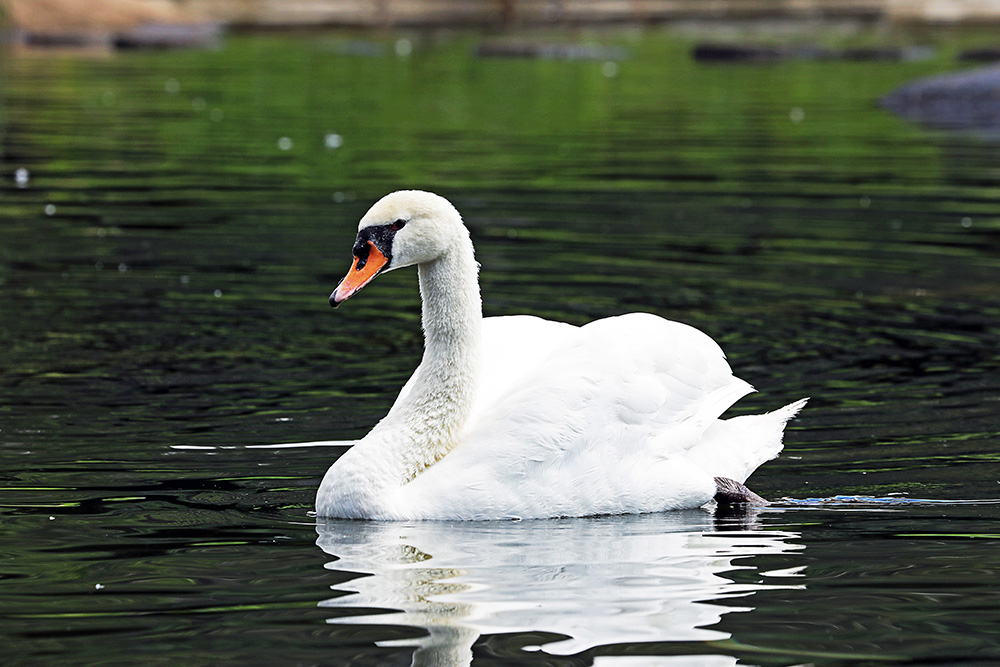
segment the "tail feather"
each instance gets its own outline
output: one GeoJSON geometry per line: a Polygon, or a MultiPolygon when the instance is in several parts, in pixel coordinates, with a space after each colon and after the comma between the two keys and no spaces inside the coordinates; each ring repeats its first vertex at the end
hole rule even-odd
{"type": "Polygon", "coordinates": [[[783,447],[782,438],[786,423],[801,410],[809,399],[804,398],[772,412],[759,415],[747,415],[716,421],[705,433],[701,442],[689,451],[689,456],[692,461],[714,477],[727,477],[742,483],[763,463],[778,456],[783,447]]]}

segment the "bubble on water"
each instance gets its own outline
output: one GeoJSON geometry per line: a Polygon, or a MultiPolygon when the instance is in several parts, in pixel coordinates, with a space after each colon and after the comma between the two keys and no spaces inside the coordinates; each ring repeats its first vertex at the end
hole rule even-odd
{"type": "Polygon", "coordinates": [[[30,181],[30,173],[28,169],[22,167],[15,170],[15,183],[18,188],[26,188],[30,181]]]}
{"type": "Polygon", "coordinates": [[[105,588],[104,584],[98,583],[96,584],[95,585],[95,590],[101,590],[105,588]]]}
{"type": "Polygon", "coordinates": [[[192,109],[196,111],[203,111],[207,107],[207,103],[205,99],[201,97],[197,97],[191,100],[192,109]]]}
{"type": "Polygon", "coordinates": [[[183,275],[181,276],[180,277],[180,283],[185,285],[189,284],[191,278],[187,275],[183,275]]]}
{"type": "Polygon", "coordinates": [[[973,225],[973,221],[971,217],[963,217],[960,223],[963,228],[969,228],[973,225]]]}
{"type": "Polygon", "coordinates": [[[337,203],[341,203],[345,201],[346,197],[345,193],[337,191],[333,195],[333,201],[337,203]]]}
{"type": "Polygon", "coordinates": [[[213,108],[209,114],[209,118],[214,122],[218,122],[222,121],[224,117],[224,113],[221,109],[217,108],[213,108]]]}
{"type": "Polygon", "coordinates": [[[99,238],[105,238],[107,235],[107,231],[105,228],[101,227],[102,228],[98,228],[96,233],[99,238]]]}
{"type": "Polygon", "coordinates": [[[223,293],[221,289],[215,289],[213,293],[214,297],[218,298],[222,297],[223,293]]]}
{"type": "Polygon", "coordinates": [[[601,71],[604,76],[608,78],[613,78],[617,76],[619,72],[619,67],[617,63],[613,61],[605,61],[601,67],[601,71]]]}
{"type": "Polygon", "coordinates": [[[128,265],[125,263],[119,263],[118,268],[119,273],[124,273],[128,271],[129,269],[128,265]]]}
{"type": "Polygon", "coordinates": [[[340,134],[332,133],[328,133],[325,137],[325,146],[328,148],[335,149],[341,147],[343,143],[343,139],[340,134]]]}
{"type": "Polygon", "coordinates": [[[793,107],[789,112],[789,117],[791,121],[797,123],[803,121],[805,117],[805,111],[800,107],[793,107]]]}
{"type": "Polygon", "coordinates": [[[50,203],[44,206],[44,211],[47,216],[51,216],[55,215],[56,211],[56,206],[50,203]]]}
{"type": "Polygon", "coordinates": [[[283,151],[287,151],[291,149],[294,145],[292,139],[288,137],[281,137],[277,143],[278,148],[283,151]]]}
{"type": "Polygon", "coordinates": [[[410,39],[405,38],[401,38],[396,40],[394,47],[396,55],[403,58],[410,56],[413,49],[413,45],[410,39]]]}
{"type": "Polygon", "coordinates": [[[859,199],[859,205],[863,208],[869,208],[871,204],[871,198],[867,196],[861,196],[859,199]]]}
{"type": "Polygon", "coordinates": [[[177,94],[180,90],[181,87],[179,82],[175,79],[171,78],[166,81],[165,85],[165,89],[167,93],[172,94],[177,94]]]}

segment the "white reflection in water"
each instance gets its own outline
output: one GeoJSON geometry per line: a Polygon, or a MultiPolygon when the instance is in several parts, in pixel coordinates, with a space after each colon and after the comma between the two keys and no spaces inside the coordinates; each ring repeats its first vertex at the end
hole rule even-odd
{"type": "MultiPolygon", "coordinates": [[[[557,633],[567,638],[544,645],[548,653],[571,654],[599,645],[630,642],[720,640],[729,635],[711,628],[728,612],[752,610],[746,603],[719,603],[764,589],[793,587],[798,570],[791,560],[786,567],[735,582],[724,573],[754,569],[747,556],[793,553],[804,547],[791,543],[797,533],[743,529],[719,532],[707,510],[640,516],[513,522],[433,522],[387,523],[320,520],[318,546],[339,559],[326,564],[326,568],[368,574],[334,588],[343,594],[320,603],[324,607],[351,609],[394,609],[397,613],[330,618],[331,623],[365,623],[410,625],[426,629],[429,636],[404,643],[417,646],[414,665],[469,665],[472,645],[480,634],[531,631],[557,633]]],[[[736,664],[729,656],[701,656],[697,664],[736,664]]]]}

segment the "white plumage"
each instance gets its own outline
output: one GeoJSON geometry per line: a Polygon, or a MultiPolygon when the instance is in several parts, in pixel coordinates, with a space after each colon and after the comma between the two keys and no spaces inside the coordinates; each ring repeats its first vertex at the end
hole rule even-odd
{"type": "Polygon", "coordinates": [[[803,399],[773,413],[720,420],[720,415],[753,387],[733,375],[720,348],[710,337],[689,326],[640,312],[595,321],[581,327],[525,316],[482,318],[477,267],[468,233],[456,209],[443,198],[427,192],[405,191],[388,195],[375,204],[360,222],[354,266],[330,298],[334,306],[347,299],[381,272],[417,263],[423,304],[425,356],[384,419],[328,469],[317,494],[316,509],[320,516],[371,519],[501,519],[651,512],[700,506],[710,501],[716,492],[715,476],[744,481],[760,464],[779,455],[784,424],[806,403],[803,399]]]}

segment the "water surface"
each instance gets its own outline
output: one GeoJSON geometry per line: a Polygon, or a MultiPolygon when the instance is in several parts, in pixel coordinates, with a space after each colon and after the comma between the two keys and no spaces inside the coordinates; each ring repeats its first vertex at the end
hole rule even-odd
{"type": "Polygon", "coordinates": [[[411,53],[399,58],[393,36],[240,36],[216,52],[128,54],[102,59],[27,57],[3,62],[0,210],[0,608],[5,664],[322,663],[372,665],[417,662],[504,664],[829,664],[987,663],[1000,659],[1000,551],[998,497],[1000,273],[999,160],[995,141],[913,127],[874,106],[876,97],[917,76],[957,68],[945,43],[936,59],[914,63],[804,62],[730,66],[693,63],[687,38],[653,31],[571,35],[628,53],[614,68],[597,61],[483,59],[472,56],[476,35],[409,36],[411,53]],[[419,303],[412,271],[388,274],[334,313],[325,299],[348,266],[357,218],[382,194],[403,187],[431,188],[452,199],[464,214],[478,249],[486,314],[530,313],[578,323],[631,310],[646,310],[702,328],[723,345],[736,372],[759,388],[732,411],[756,413],[811,395],[810,405],[789,428],[785,454],[752,477],[752,488],[768,497],[798,500],[842,495],[981,502],[801,504],[787,500],[744,520],[718,520],[703,510],[670,515],[481,525],[320,523],[307,515],[321,474],[344,448],[266,445],[360,437],[385,411],[420,357],[419,303]]]}

